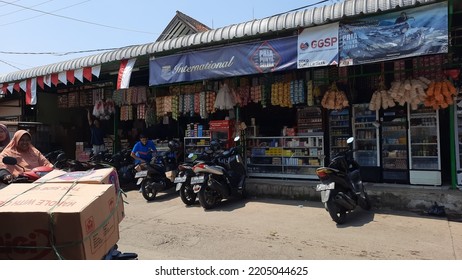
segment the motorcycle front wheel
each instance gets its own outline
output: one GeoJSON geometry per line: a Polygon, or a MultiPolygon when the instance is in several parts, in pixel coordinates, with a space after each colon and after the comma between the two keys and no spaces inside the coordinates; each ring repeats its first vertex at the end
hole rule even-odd
{"type": "Polygon", "coordinates": [[[155,182],[151,179],[144,179],[141,184],[141,186],[142,196],[148,201],[153,201],[155,198],[157,194],[157,189],[154,187],[153,186],[155,182]]]}
{"type": "Polygon", "coordinates": [[[189,206],[194,204],[196,200],[197,196],[196,192],[195,194],[194,192],[191,185],[189,185],[183,184],[180,189],[179,191],[181,200],[183,201],[183,203],[189,206]]]}
{"type": "Polygon", "coordinates": [[[361,208],[365,210],[369,210],[373,207],[371,207],[371,202],[369,197],[367,193],[365,191],[364,193],[364,197],[362,196],[361,195],[358,199],[358,203],[361,208]]]}
{"type": "Polygon", "coordinates": [[[330,199],[326,202],[326,206],[330,216],[331,216],[332,220],[338,224],[344,224],[346,221],[346,210],[345,210],[341,208],[334,202],[332,198],[328,198],[330,199]]]}
{"type": "Polygon", "coordinates": [[[201,206],[205,209],[211,209],[215,207],[221,199],[219,197],[218,193],[209,186],[205,185],[204,184],[198,194],[199,201],[201,206]]]}

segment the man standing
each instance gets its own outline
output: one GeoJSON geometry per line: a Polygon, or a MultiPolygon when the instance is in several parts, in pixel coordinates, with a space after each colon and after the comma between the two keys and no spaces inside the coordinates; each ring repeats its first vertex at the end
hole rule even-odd
{"type": "Polygon", "coordinates": [[[87,109],[87,116],[90,128],[91,136],[91,140],[90,145],[91,143],[93,151],[93,155],[99,154],[98,153],[106,150],[104,142],[104,139],[105,133],[101,126],[100,121],[97,119],[92,120],[92,117],[89,109],[87,109]]]}

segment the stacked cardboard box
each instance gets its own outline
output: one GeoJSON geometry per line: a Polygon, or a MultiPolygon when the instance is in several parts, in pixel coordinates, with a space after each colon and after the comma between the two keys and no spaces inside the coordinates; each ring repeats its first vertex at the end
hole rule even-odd
{"type": "Polygon", "coordinates": [[[117,176],[113,168],[83,172],[67,172],[55,170],[34,183],[30,184],[12,184],[0,191],[0,255],[0,259],[24,260],[39,259],[102,259],[116,243],[119,238],[119,224],[124,216],[124,206],[120,194],[117,176]]]}

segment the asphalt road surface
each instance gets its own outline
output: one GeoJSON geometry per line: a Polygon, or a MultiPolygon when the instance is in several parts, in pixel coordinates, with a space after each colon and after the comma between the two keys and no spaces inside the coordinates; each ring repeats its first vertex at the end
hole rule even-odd
{"type": "Polygon", "coordinates": [[[224,202],[215,209],[206,211],[198,204],[187,207],[173,190],[158,194],[157,201],[147,202],[137,190],[127,192],[125,209],[127,215],[120,225],[119,249],[124,252],[136,252],[141,260],[332,260],[462,260],[462,223],[442,217],[435,217],[409,212],[401,212],[374,208],[370,211],[358,210],[348,216],[348,222],[344,225],[337,225],[332,221],[320,202],[270,199],[252,197],[246,200],[232,199],[224,202]]]}

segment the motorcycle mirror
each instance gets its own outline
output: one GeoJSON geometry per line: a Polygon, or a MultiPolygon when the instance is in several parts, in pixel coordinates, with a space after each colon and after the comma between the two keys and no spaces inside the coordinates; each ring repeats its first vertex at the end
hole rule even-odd
{"type": "Polygon", "coordinates": [[[347,143],[350,144],[354,141],[354,137],[351,137],[347,139],[347,143]]]}
{"type": "Polygon", "coordinates": [[[7,156],[5,156],[2,161],[4,164],[9,165],[16,165],[17,163],[17,159],[13,157],[7,156]]]}
{"type": "Polygon", "coordinates": [[[67,159],[65,153],[61,153],[57,156],[56,161],[57,162],[61,162],[66,160],[67,159]]]}
{"type": "Polygon", "coordinates": [[[236,136],[234,139],[234,142],[236,142],[240,140],[240,136],[236,136]]]}

